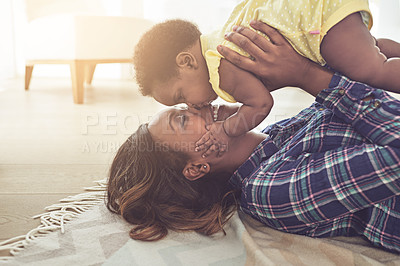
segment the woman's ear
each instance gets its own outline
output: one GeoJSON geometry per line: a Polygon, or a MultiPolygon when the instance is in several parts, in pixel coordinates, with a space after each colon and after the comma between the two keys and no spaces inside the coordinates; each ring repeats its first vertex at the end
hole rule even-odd
{"type": "Polygon", "coordinates": [[[192,53],[188,52],[180,52],[176,57],[176,62],[179,67],[194,68],[195,70],[198,66],[197,60],[195,56],[192,53]]]}
{"type": "Polygon", "coordinates": [[[207,163],[192,163],[188,162],[184,168],[182,172],[183,174],[188,180],[193,181],[198,179],[210,172],[210,165],[207,163]]]}

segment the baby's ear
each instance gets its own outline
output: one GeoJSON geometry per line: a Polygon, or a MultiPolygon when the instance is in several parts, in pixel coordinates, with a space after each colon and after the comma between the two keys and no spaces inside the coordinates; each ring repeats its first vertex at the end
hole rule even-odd
{"type": "Polygon", "coordinates": [[[179,67],[196,68],[197,66],[197,62],[196,58],[192,53],[188,52],[180,52],[176,57],[176,62],[179,67]]]}

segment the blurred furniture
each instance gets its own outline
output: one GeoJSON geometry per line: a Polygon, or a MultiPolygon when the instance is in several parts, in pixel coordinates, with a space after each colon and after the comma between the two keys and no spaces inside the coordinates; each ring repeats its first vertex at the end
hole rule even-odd
{"type": "Polygon", "coordinates": [[[28,19],[26,46],[25,90],[28,91],[34,65],[39,64],[69,64],[71,73],[73,97],[75,103],[80,104],[84,102],[84,83],[91,84],[96,65],[106,63],[130,63],[132,59],[134,46],[143,32],[153,24],[149,21],[142,18],[109,16],[102,15],[102,1],[90,0],[25,0],[28,19]]]}

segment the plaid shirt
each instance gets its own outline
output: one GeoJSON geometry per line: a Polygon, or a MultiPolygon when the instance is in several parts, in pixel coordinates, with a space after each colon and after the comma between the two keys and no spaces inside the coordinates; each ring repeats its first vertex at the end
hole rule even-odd
{"type": "Polygon", "coordinates": [[[328,88],[319,93],[314,103],[294,117],[269,126],[262,131],[268,136],[259,144],[251,156],[233,175],[230,180],[231,184],[241,189],[241,209],[245,212],[268,226],[282,231],[316,237],[346,236],[363,235],[374,244],[400,253],[400,102],[382,91],[335,74],[328,88]],[[371,94],[374,100],[366,101],[360,100],[371,94]]]}

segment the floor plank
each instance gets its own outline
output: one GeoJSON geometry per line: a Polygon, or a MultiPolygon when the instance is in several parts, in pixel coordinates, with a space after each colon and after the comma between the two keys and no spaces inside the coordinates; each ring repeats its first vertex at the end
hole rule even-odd
{"type": "Polygon", "coordinates": [[[93,85],[86,88],[85,104],[79,105],[73,104],[70,79],[38,78],[34,77],[29,91],[24,91],[23,79],[0,80],[0,240],[24,234],[39,225],[39,221],[31,219],[31,216],[42,213],[45,207],[56,203],[67,196],[84,192],[83,188],[95,185],[93,181],[103,179],[107,176],[108,168],[118,147],[136,129],[139,124],[148,121],[162,106],[150,98],[141,96],[134,81],[104,80],[94,80],[93,85]]]}
{"type": "Polygon", "coordinates": [[[30,230],[37,227],[40,224],[40,220],[36,219],[32,219],[32,216],[43,213],[45,207],[58,202],[61,199],[67,197],[70,193],[57,193],[53,194],[49,193],[19,193],[6,195],[0,193],[0,241],[13,237],[26,234],[30,230]]]}
{"type": "Polygon", "coordinates": [[[0,188],[0,195],[4,195],[26,193],[69,193],[73,194],[80,193],[83,187],[89,187],[95,185],[94,181],[100,180],[106,178],[108,172],[109,166],[108,164],[102,165],[68,165],[52,164],[48,165],[44,164],[27,164],[25,165],[1,165],[0,188]]]}

